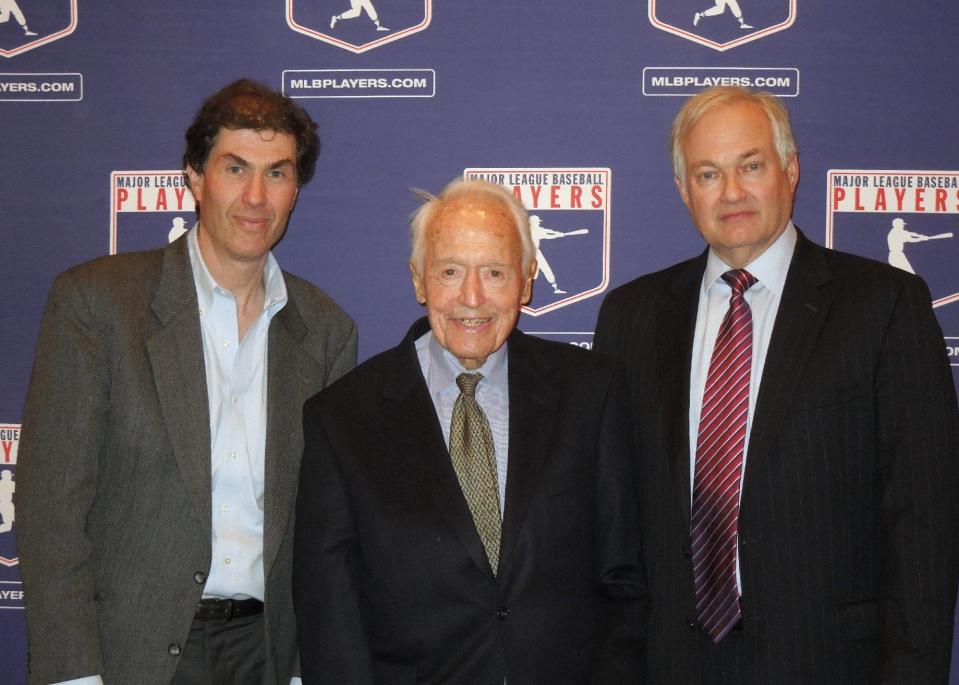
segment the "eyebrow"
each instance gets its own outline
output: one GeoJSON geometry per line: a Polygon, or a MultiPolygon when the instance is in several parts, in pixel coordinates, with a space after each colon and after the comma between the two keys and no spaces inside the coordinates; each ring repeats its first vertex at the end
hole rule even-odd
{"type": "MultiPolygon", "coordinates": [[[[737,163],[742,162],[754,156],[761,154],[761,148],[753,148],[739,155],[737,159],[737,163]]],[[[719,168],[721,165],[709,160],[701,160],[691,165],[690,169],[695,169],[705,167],[710,167],[719,168]]]]}
{"type": "MultiPolygon", "coordinates": [[[[249,162],[241,157],[233,153],[225,153],[222,158],[229,162],[248,168],[252,165],[249,162]]],[[[288,166],[293,166],[293,161],[287,158],[270,163],[267,168],[272,170],[288,166]]]]}
{"type": "MultiPolygon", "coordinates": [[[[466,266],[463,259],[454,256],[452,257],[436,259],[434,263],[438,266],[459,265],[466,266]]],[[[496,267],[500,268],[512,266],[509,262],[497,262],[487,262],[474,265],[480,268],[496,267]]]]}

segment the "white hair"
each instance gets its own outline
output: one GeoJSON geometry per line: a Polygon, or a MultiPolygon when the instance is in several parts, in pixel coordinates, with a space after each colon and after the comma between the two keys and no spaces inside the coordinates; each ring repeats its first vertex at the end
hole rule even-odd
{"type": "Polygon", "coordinates": [[[437,197],[423,190],[414,189],[414,193],[425,201],[413,214],[410,219],[411,241],[410,262],[419,273],[423,273],[424,261],[424,239],[426,230],[437,211],[447,204],[469,197],[476,197],[499,204],[503,207],[511,218],[519,236],[522,247],[522,262],[525,269],[535,257],[535,249],[530,232],[528,215],[526,209],[513,193],[502,186],[483,180],[455,179],[444,188],[437,197]]]}

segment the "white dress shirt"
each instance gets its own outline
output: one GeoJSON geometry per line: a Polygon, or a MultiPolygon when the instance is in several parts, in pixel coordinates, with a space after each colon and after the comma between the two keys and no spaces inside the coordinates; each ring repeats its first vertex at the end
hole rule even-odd
{"type": "MultiPolygon", "coordinates": [[[[790,220],[782,235],[756,259],[745,267],[758,281],[743,295],[751,310],[753,328],[752,357],[746,434],[743,458],[743,475],[745,471],[751,427],[765,360],[785,282],[797,239],[795,227],[790,220]]],[[[692,496],[695,479],[695,462],[700,418],[706,379],[720,325],[729,307],[731,288],[720,276],[733,267],[726,265],[710,248],[702,281],[694,333],[690,379],[689,414],[690,464],[690,492],[692,496]]],[[[737,584],[741,587],[738,553],[737,551],[737,584]]]]}

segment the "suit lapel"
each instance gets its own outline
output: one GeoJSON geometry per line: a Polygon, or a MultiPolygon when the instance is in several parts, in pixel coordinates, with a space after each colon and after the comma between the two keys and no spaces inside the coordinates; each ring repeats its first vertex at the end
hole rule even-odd
{"type": "Polygon", "coordinates": [[[302,454],[302,403],[315,392],[325,373],[323,365],[307,352],[302,343],[308,331],[298,311],[297,304],[291,295],[287,303],[271,320],[268,336],[267,421],[266,426],[264,504],[264,570],[268,573],[277,555],[288,525],[295,497],[299,464],[302,454]]]}
{"type": "Polygon", "coordinates": [[[509,418],[508,469],[500,559],[500,569],[508,564],[532,498],[541,481],[540,477],[549,454],[553,428],[560,397],[557,387],[550,381],[551,375],[545,359],[536,350],[524,334],[516,329],[508,340],[509,418]]]}
{"type": "Polygon", "coordinates": [[[187,251],[187,242],[184,238],[173,243],[164,250],[160,280],[152,306],[160,325],[146,343],[164,423],[186,489],[195,506],[198,518],[208,534],[211,526],[211,483],[209,410],[202,342],[195,287],[187,251]]]}
{"type": "Polygon", "coordinates": [[[827,290],[821,287],[832,278],[822,254],[822,249],[809,241],[797,230],[797,242],[778,310],[765,362],[750,436],[743,489],[749,488],[750,473],[755,471],[755,464],[763,458],[777,436],[809,357],[830,307],[830,297],[827,290]]]}
{"type": "Polygon", "coordinates": [[[423,376],[414,345],[416,339],[430,330],[426,321],[422,319],[413,326],[397,350],[397,362],[384,386],[383,411],[385,435],[389,436],[395,458],[406,463],[409,471],[420,483],[421,488],[431,502],[436,516],[452,530],[456,539],[476,565],[486,573],[490,573],[490,566],[467,504],[454,471],[432,399],[423,376]]]}
{"type": "Polygon", "coordinates": [[[690,522],[690,465],[689,404],[691,357],[699,297],[707,253],[705,251],[700,257],[690,261],[679,271],[668,285],[658,320],[661,328],[658,332],[660,388],[665,429],[664,446],[679,506],[687,529],[690,522]]]}

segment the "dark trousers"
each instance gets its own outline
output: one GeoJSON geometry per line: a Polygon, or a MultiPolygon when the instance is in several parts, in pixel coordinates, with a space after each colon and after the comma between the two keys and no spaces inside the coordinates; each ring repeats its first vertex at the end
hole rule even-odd
{"type": "Polygon", "coordinates": [[[187,642],[183,649],[179,664],[171,685],[263,685],[266,656],[264,644],[264,622],[262,614],[252,616],[223,620],[193,621],[187,642]]]}

